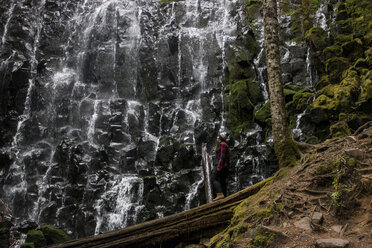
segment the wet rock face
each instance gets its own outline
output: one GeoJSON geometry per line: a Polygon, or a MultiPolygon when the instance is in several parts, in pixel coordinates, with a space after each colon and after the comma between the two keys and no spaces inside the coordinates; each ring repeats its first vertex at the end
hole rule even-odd
{"type": "Polygon", "coordinates": [[[226,58],[222,50],[232,45],[236,36],[236,21],[240,10],[233,4],[203,2],[201,7],[192,2],[160,6],[158,1],[65,1],[47,0],[42,2],[26,1],[8,1],[5,7],[1,7],[1,82],[1,144],[5,149],[1,156],[2,186],[1,197],[6,199],[17,217],[61,226],[76,238],[114,229],[162,216],[196,206],[204,202],[200,149],[202,142],[212,147],[221,124],[223,107],[221,90],[224,83],[226,58]],[[223,15],[225,22],[224,26],[220,26],[220,19],[223,15]],[[34,206],[32,210],[21,206],[34,206]]]}
{"type": "MultiPolygon", "coordinates": [[[[182,1],[160,6],[157,0],[147,1],[66,1],[48,0],[36,2],[12,0],[1,6],[1,66],[0,145],[5,148],[0,157],[1,163],[1,198],[7,199],[16,217],[60,226],[75,237],[87,236],[170,214],[205,203],[200,155],[202,143],[207,143],[208,149],[212,152],[218,132],[233,133],[225,127],[225,118],[232,117],[246,123],[244,131],[230,136],[228,142],[232,151],[232,161],[229,192],[233,193],[272,174],[275,169],[275,159],[271,146],[257,145],[267,140],[266,129],[253,123],[255,105],[264,103],[266,97],[261,84],[265,77],[264,70],[261,78],[255,75],[264,67],[260,44],[255,41],[260,35],[248,28],[242,0],[226,1],[182,1]],[[247,96],[244,106],[236,106],[240,96],[247,96]],[[228,107],[236,108],[225,116],[228,107]],[[235,86],[227,89],[230,83],[235,86]],[[35,206],[27,209],[23,206],[35,206]],[[238,113],[243,109],[244,115],[238,113]]],[[[287,75],[298,75],[285,81],[303,84],[307,76],[301,66],[306,60],[306,50],[302,47],[289,46],[281,52],[291,54],[285,62],[287,75]]]]}

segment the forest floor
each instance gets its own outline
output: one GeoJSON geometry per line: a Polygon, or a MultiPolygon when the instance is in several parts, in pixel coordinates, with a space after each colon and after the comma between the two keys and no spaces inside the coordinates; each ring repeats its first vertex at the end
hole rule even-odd
{"type": "MultiPolygon", "coordinates": [[[[312,152],[304,154],[298,167],[294,168],[285,179],[277,182],[272,186],[281,188],[281,196],[274,201],[282,204],[281,210],[265,225],[264,230],[277,234],[269,246],[263,245],[265,247],[345,247],[372,248],[372,136],[372,122],[360,128],[351,136],[329,140],[313,147],[312,152]]],[[[252,242],[252,234],[246,234],[245,237],[234,243],[231,247],[256,247],[252,242]]]]}

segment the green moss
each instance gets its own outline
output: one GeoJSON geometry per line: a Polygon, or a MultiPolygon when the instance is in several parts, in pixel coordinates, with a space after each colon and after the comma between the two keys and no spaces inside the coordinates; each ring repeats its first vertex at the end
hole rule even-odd
{"type": "Polygon", "coordinates": [[[269,101],[262,106],[262,107],[256,111],[254,115],[256,120],[257,120],[262,123],[265,123],[267,125],[271,125],[271,109],[270,111],[271,106],[269,101]]]}
{"type": "Polygon", "coordinates": [[[35,247],[34,243],[25,243],[20,246],[22,248],[35,248],[35,247]]]}
{"type": "Polygon", "coordinates": [[[247,85],[248,92],[249,98],[254,105],[259,103],[259,102],[263,101],[263,98],[261,89],[258,81],[254,79],[255,80],[248,80],[247,85]]]}
{"type": "MultiPolygon", "coordinates": [[[[288,138],[283,142],[284,141],[279,142],[274,140],[274,149],[278,159],[280,168],[286,167],[290,167],[295,166],[295,165],[297,161],[300,157],[300,152],[296,144],[295,144],[291,134],[288,133],[287,136],[288,138]]],[[[286,132],[290,132],[289,128],[286,132]]]]}
{"type": "Polygon", "coordinates": [[[260,0],[245,0],[245,10],[248,21],[248,25],[253,23],[253,21],[259,17],[260,17],[260,11],[262,7],[262,1],[260,0]]]}
{"type": "Polygon", "coordinates": [[[48,245],[62,243],[70,240],[70,238],[63,230],[54,228],[48,225],[42,227],[42,231],[48,245]]]}
{"type": "Polygon", "coordinates": [[[309,92],[301,92],[297,93],[293,96],[292,101],[288,102],[286,105],[287,112],[289,116],[291,121],[295,124],[297,115],[305,110],[311,102],[313,97],[313,93],[309,92]]]}
{"type": "Polygon", "coordinates": [[[359,77],[355,77],[355,74],[350,73],[351,76],[347,76],[339,85],[335,84],[328,85],[322,89],[318,91],[315,99],[313,103],[313,108],[319,108],[327,110],[328,117],[332,117],[333,119],[338,120],[336,117],[338,117],[338,111],[352,111],[356,98],[358,94],[360,81],[359,83],[359,77]]]}
{"type": "Polygon", "coordinates": [[[260,230],[254,237],[251,241],[248,247],[267,247],[273,242],[275,238],[275,234],[271,232],[260,230]]]}
{"type": "Polygon", "coordinates": [[[27,232],[27,237],[25,242],[28,243],[34,243],[35,247],[35,248],[42,247],[47,245],[43,232],[40,230],[31,230],[27,232]]]}
{"type": "Polygon", "coordinates": [[[348,125],[345,121],[341,121],[334,124],[330,127],[330,135],[332,138],[348,136],[349,135],[351,135],[351,131],[348,125]]]}
{"type": "Polygon", "coordinates": [[[305,35],[312,28],[312,24],[314,19],[315,13],[319,5],[319,0],[302,0],[300,4],[291,4],[290,0],[285,0],[280,2],[282,9],[282,14],[291,15],[291,30],[296,38],[292,39],[296,42],[302,41],[305,35]]]}
{"type": "Polygon", "coordinates": [[[322,51],[327,47],[328,43],[328,35],[326,31],[319,27],[313,27],[307,31],[305,35],[305,38],[308,44],[313,51],[322,51]]]}
{"type": "Polygon", "coordinates": [[[353,35],[351,34],[337,34],[335,38],[336,42],[341,43],[339,44],[350,41],[353,39],[353,35]]]}
{"type": "Polygon", "coordinates": [[[165,5],[170,3],[173,2],[177,2],[180,0],[159,0],[159,2],[161,5],[165,5]]]}
{"type": "Polygon", "coordinates": [[[325,57],[325,59],[329,59],[333,57],[339,57],[341,56],[343,51],[341,47],[337,44],[330,46],[325,48],[323,51],[323,53],[325,57]]]}
{"type": "Polygon", "coordinates": [[[248,86],[247,85],[247,80],[240,80],[228,86],[227,88],[230,92],[227,111],[227,125],[229,129],[233,131],[234,134],[238,133],[242,130],[247,129],[250,125],[252,121],[254,105],[252,103],[249,98],[248,86]]]}
{"type": "Polygon", "coordinates": [[[358,38],[350,41],[346,42],[341,45],[342,51],[344,56],[352,60],[353,60],[362,56],[364,52],[362,41],[358,38]]]}
{"type": "Polygon", "coordinates": [[[362,80],[361,87],[360,101],[367,101],[371,99],[372,99],[372,70],[368,72],[366,76],[362,77],[361,82],[362,80]]]}
{"type": "Polygon", "coordinates": [[[322,175],[330,173],[334,171],[335,169],[335,163],[333,162],[330,163],[325,165],[321,165],[316,168],[315,174],[318,175],[322,175]]]}
{"type": "Polygon", "coordinates": [[[319,90],[325,87],[330,84],[331,84],[329,80],[329,79],[328,75],[324,74],[326,75],[322,75],[320,80],[317,82],[316,82],[314,86],[315,86],[316,90],[319,90]]]}
{"type": "Polygon", "coordinates": [[[332,184],[333,184],[335,190],[331,195],[333,207],[335,211],[336,215],[340,216],[346,213],[347,210],[352,210],[355,202],[355,198],[354,197],[355,193],[359,191],[359,186],[352,180],[348,180],[353,176],[353,172],[354,168],[358,166],[355,159],[347,156],[344,156],[339,159],[333,162],[335,167],[334,171],[335,173],[334,179],[332,184]]]}
{"type": "Polygon", "coordinates": [[[326,61],[326,72],[329,76],[329,79],[331,83],[335,84],[341,81],[341,76],[344,70],[346,70],[349,66],[349,62],[346,58],[338,57],[334,57],[329,59],[326,61]]]}

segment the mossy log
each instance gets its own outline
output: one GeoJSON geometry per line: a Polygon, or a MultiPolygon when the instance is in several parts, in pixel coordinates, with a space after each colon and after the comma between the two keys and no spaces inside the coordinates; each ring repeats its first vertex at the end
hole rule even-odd
{"type": "Polygon", "coordinates": [[[119,230],[71,241],[61,244],[50,246],[56,248],[89,247],[101,248],[112,247],[168,247],[183,241],[188,241],[197,240],[203,237],[213,235],[217,232],[226,227],[233,215],[233,209],[246,198],[256,193],[265,185],[265,181],[259,183],[227,197],[221,200],[203,205],[196,208],[162,218],[124,228],[119,230]]]}

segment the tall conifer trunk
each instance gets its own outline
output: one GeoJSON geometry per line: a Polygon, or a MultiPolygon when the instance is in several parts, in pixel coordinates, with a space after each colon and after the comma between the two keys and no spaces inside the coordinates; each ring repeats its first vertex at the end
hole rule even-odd
{"type": "Polygon", "coordinates": [[[284,92],[283,91],[282,75],[281,71],[279,47],[279,26],[277,16],[277,7],[276,0],[263,0],[264,29],[265,41],[266,61],[268,76],[272,123],[272,130],[275,152],[279,160],[279,166],[282,167],[290,165],[293,165],[299,153],[288,127],[286,116],[284,92]]]}

